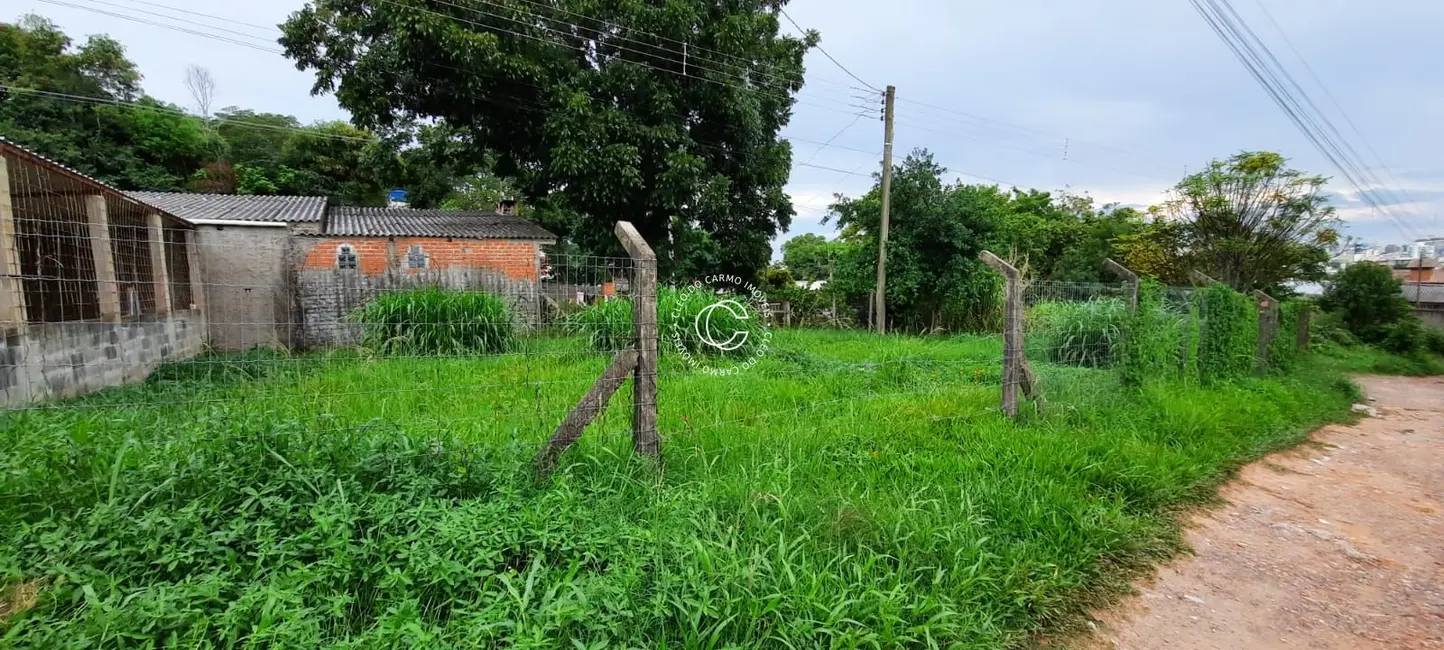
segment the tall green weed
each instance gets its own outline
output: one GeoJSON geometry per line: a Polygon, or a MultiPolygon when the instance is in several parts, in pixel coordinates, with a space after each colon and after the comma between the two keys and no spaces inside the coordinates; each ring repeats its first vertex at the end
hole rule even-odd
{"type": "Polygon", "coordinates": [[[516,339],[515,316],[502,298],[490,293],[471,291],[450,291],[434,289],[381,294],[351,314],[350,319],[362,326],[362,345],[382,353],[406,355],[454,355],[499,353],[508,350],[516,339]]]}

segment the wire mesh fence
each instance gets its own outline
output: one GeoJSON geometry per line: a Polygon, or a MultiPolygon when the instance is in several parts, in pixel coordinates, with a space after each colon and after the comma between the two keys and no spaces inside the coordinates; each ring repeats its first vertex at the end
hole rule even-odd
{"type": "MultiPolygon", "coordinates": [[[[323,429],[372,428],[457,433],[523,460],[560,435],[569,447],[589,425],[599,433],[582,454],[623,453],[629,429],[633,451],[654,455],[662,437],[704,455],[738,441],[791,450],[788,440],[880,422],[854,417],[877,408],[925,422],[963,420],[1009,409],[1009,395],[1064,406],[1083,404],[1144,375],[1192,376],[1250,362],[1230,335],[1248,335],[1250,306],[1221,294],[1134,284],[1030,281],[1018,275],[1006,291],[997,324],[972,333],[926,332],[878,337],[868,331],[779,324],[777,305],[747,279],[723,274],[656,285],[656,263],[645,243],[619,234],[632,255],[608,257],[562,254],[540,239],[458,237],[443,233],[361,235],[325,233],[325,223],[184,219],[36,159],[8,158],[7,268],[5,400],[9,416],[59,417],[54,422],[113,415],[138,431],[165,431],[164,423],[203,417],[216,422],[298,423],[323,429]]],[[[1285,352],[1257,330],[1248,344],[1281,360],[1285,352]]],[[[1292,327],[1298,316],[1283,311],[1266,331],[1292,327]]]]}
{"type": "MultiPolygon", "coordinates": [[[[514,620],[512,600],[534,580],[534,593],[569,594],[602,584],[588,617],[622,599],[629,627],[654,593],[712,594],[730,571],[740,592],[753,593],[758,561],[777,562],[766,582],[794,591],[792,610],[753,616],[783,624],[815,614],[816,593],[852,591],[877,581],[861,572],[821,589],[791,576],[828,575],[829,566],[796,564],[853,538],[889,554],[912,539],[926,540],[906,580],[936,575],[934,558],[993,552],[938,528],[894,529],[888,518],[903,510],[993,536],[989,516],[973,507],[982,493],[959,488],[958,477],[994,473],[1056,431],[1016,426],[1000,416],[1009,387],[1043,416],[1110,403],[1137,368],[1184,373],[1251,362],[1260,331],[1250,299],[1214,287],[1193,292],[1146,287],[1135,300],[1129,284],[1019,283],[1007,291],[1008,310],[981,304],[971,332],[876,333],[835,327],[835,317],[776,327],[772,300],[748,279],[720,274],[658,284],[656,260],[631,236],[628,257],[568,256],[530,239],[328,234],[318,222],[188,221],[36,162],[0,157],[8,168],[0,216],[3,411],[0,415],[0,506],[24,577],[57,594],[61,574],[69,585],[112,585],[46,613],[46,627],[10,628],[39,648],[90,630],[98,639],[118,625],[130,637],[212,641],[216,632],[303,647],[373,640],[386,625],[483,645],[507,645],[522,637],[512,626],[470,624],[469,613],[488,606],[502,624],[514,620]],[[269,628],[279,593],[293,627],[269,628]],[[742,549],[720,575],[711,560],[725,547],[742,549]],[[150,617],[183,601],[184,617],[150,617]]],[[[991,493],[1000,502],[1038,509],[1031,485],[1013,484],[991,493]]],[[[661,610],[668,629],[691,613],[661,610]]],[[[1284,309],[1276,329],[1286,331],[1297,313],[1284,309]]]]}

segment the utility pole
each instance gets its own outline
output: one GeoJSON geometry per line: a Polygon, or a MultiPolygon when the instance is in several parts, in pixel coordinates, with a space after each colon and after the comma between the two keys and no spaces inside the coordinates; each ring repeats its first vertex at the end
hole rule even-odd
{"type": "Polygon", "coordinates": [[[885,288],[886,284],[886,248],[888,236],[890,212],[890,189],[892,173],[892,158],[894,123],[895,86],[889,85],[886,90],[884,119],[885,125],[885,134],[883,158],[882,185],[881,227],[879,233],[879,248],[877,268],[877,285],[875,297],[876,306],[874,310],[876,331],[880,334],[886,334],[885,288]]]}

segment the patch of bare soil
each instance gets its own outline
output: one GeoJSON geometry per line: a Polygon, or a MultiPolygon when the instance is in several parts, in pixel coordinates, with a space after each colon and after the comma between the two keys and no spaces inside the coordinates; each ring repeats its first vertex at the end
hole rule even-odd
{"type": "Polygon", "coordinates": [[[1314,441],[1249,466],[1221,492],[1228,506],[1196,515],[1185,538],[1195,552],[1162,569],[1154,581],[1118,607],[1099,614],[1095,634],[1079,643],[1086,648],[1132,650],[1157,649],[1444,649],[1444,378],[1365,377],[1360,379],[1375,411],[1354,426],[1329,426],[1314,433],[1314,441]]]}
{"type": "Polygon", "coordinates": [[[10,616],[28,610],[36,605],[41,585],[38,579],[0,587],[0,620],[4,620],[10,616]]]}

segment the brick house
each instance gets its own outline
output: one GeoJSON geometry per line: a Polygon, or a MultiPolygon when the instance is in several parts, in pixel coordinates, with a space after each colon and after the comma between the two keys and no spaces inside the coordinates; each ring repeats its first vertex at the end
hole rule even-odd
{"type": "Polygon", "coordinates": [[[452,211],[330,206],[324,197],[254,196],[135,192],[131,196],[165,208],[195,224],[199,234],[201,266],[211,299],[208,339],[213,348],[235,350],[264,347],[299,348],[350,344],[359,334],[347,321],[348,314],[379,293],[428,286],[489,291],[509,297],[524,320],[537,312],[541,246],[555,242],[554,235],[515,214],[515,202],[503,202],[496,211],[452,211]]]}
{"type": "Polygon", "coordinates": [[[514,214],[514,203],[506,202],[495,211],[451,211],[392,208],[333,207],[329,210],[317,236],[296,236],[297,286],[305,347],[350,344],[359,337],[359,329],[347,322],[347,315],[379,293],[428,287],[487,291],[507,298],[522,321],[531,321],[540,309],[542,246],[556,242],[554,234],[514,214]]]}

